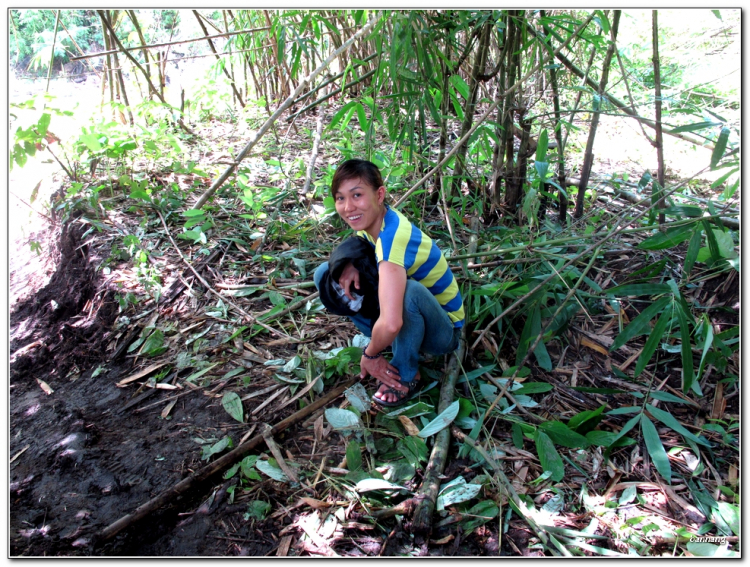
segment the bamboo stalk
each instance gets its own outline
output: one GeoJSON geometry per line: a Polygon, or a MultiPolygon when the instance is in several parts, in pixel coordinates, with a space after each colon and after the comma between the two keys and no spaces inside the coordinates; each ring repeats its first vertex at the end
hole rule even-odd
{"type": "Polygon", "coordinates": [[[338,94],[354,86],[375,74],[377,70],[376,69],[368,72],[357,79],[348,83],[342,87],[314,101],[295,113],[286,118],[287,122],[291,121],[300,114],[312,108],[338,94]]]}
{"type": "MultiPolygon", "coordinates": [[[[445,158],[411,187],[393,206],[397,208],[401,206],[411,194],[415,192],[428,179],[452,157],[458,150],[461,144],[465,143],[474,132],[492,113],[500,105],[501,100],[496,100],[474,124],[467,134],[459,140],[454,148],[446,154],[445,158]]],[[[504,95],[514,91],[518,88],[543,65],[546,64],[583,30],[594,17],[593,11],[589,16],[574,32],[570,37],[557,48],[551,56],[535,65],[531,70],[503,93],[503,97],[504,95]]]]}
{"type": "MultiPolygon", "coordinates": [[[[192,11],[198,21],[210,48],[217,60],[221,59],[212,41],[209,37],[208,31],[202,19],[197,10],[192,10],[192,11]]],[[[221,66],[224,73],[230,81],[233,92],[242,108],[246,106],[245,105],[239,92],[238,91],[233,77],[226,68],[226,66],[221,66]]]]}
{"type": "Polygon", "coordinates": [[[47,81],[46,85],[45,92],[49,92],[49,87],[54,59],[54,55],[56,40],[60,18],[60,10],[56,10],[56,16],[53,40],[51,48],[51,52],[48,69],[47,81]]]}
{"type": "Polygon", "coordinates": [[[593,163],[594,158],[593,147],[597,131],[600,118],[600,111],[608,80],[611,62],[614,53],[621,12],[621,10],[615,10],[612,24],[610,28],[610,42],[602,66],[602,72],[597,90],[599,100],[599,104],[594,103],[594,110],[587,141],[583,164],[580,175],[580,184],[575,207],[574,218],[581,218],[583,214],[584,197],[593,163]]]}
{"type": "Polygon", "coordinates": [[[307,171],[305,183],[302,190],[302,194],[303,196],[307,194],[311,185],[313,177],[315,163],[318,155],[322,133],[323,125],[325,118],[325,112],[324,108],[319,109],[316,127],[316,131],[311,152],[310,160],[307,171]]]}
{"type": "MultiPolygon", "coordinates": [[[[154,92],[163,104],[167,104],[162,95],[154,86],[148,74],[139,63],[122,44],[112,28],[107,21],[103,14],[104,10],[97,10],[102,20],[109,30],[110,36],[118,46],[120,51],[121,51],[134,63],[143,74],[152,92],[154,92]]],[[[192,135],[196,135],[184,123],[180,116],[178,122],[182,129],[192,135]]]]}
{"type": "MultiPolygon", "coordinates": [[[[655,108],[655,140],[654,144],[657,152],[657,175],[658,189],[654,187],[652,181],[652,193],[657,193],[663,190],[665,183],[664,147],[663,140],[662,109],[662,103],[659,48],[658,29],[658,10],[652,10],[652,35],[653,55],[652,59],[654,72],[655,108]]],[[[665,212],[659,211],[659,224],[665,223],[665,212]]],[[[663,199],[659,199],[657,209],[664,209],[664,204],[663,199]]]]}
{"type": "MultiPolygon", "coordinates": [[[[166,504],[173,499],[189,490],[198,484],[224,469],[245,456],[253,449],[264,441],[264,434],[257,434],[252,438],[210,464],[200,469],[188,477],[169,488],[139,507],[131,513],[119,519],[102,530],[98,535],[104,540],[108,540],[117,534],[166,504]]],[[[357,382],[359,378],[353,378],[329,392],[326,396],[319,399],[273,426],[271,434],[276,435],[302,420],[315,411],[323,407],[341,395],[345,389],[357,382]]]]}
{"type": "Polygon", "coordinates": [[[238,155],[235,162],[229,166],[213,183],[209,189],[203,194],[195,205],[194,209],[200,209],[213,194],[229,177],[256,144],[266,133],[282,113],[292,105],[294,101],[304,89],[311,82],[343,51],[347,50],[356,40],[370,32],[382,15],[377,14],[370,21],[337,50],[332,53],[316,70],[302,81],[295,90],[263,124],[248,143],[238,155]]]}

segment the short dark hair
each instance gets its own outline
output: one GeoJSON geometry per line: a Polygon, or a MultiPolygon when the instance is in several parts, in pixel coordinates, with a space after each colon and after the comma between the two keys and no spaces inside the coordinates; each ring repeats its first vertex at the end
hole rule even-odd
{"type": "Polygon", "coordinates": [[[381,173],[377,166],[370,161],[359,159],[351,159],[340,164],[333,176],[331,184],[331,195],[335,197],[342,183],[348,180],[359,178],[369,184],[375,190],[384,185],[381,173]]]}

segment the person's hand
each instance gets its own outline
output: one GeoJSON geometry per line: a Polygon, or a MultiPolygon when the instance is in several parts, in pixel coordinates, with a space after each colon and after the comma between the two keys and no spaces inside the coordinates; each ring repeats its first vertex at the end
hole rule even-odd
{"type": "Polygon", "coordinates": [[[409,389],[401,384],[398,370],[381,356],[375,359],[368,359],[362,355],[360,364],[361,369],[360,378],[363,379],[369,374],[384,384],[396,390],[405,392],[409,389]]]}
{"type": "Polygon", "coordinates": [[[355,300],[350,289],[351,284],[353,283],[356,290],[360,290],[360,275],[358,270],[350,262],[345,267],[338,281],[339,285],[344,289],[346,295],[350,300],[355,301],[355,300]]]}

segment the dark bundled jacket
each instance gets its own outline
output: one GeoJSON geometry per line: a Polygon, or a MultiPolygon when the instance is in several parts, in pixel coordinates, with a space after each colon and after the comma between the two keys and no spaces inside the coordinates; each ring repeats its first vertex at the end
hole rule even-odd
{"type": "Polygon", "coordinates": [[[321,279],[319,292],[321,301],[328,311],[336,315],[351,316],[356,314],[339,296],[332,284],[338,281],[346,265],[350,262],[360,273],[360,289],[350,289],[355,293],[364,296],[362,306],[358,314],[371,319],[373,324],[378,319],[380,312],[378,296],[378,271],[374,248],[364,237],[354,236],[341,243],[331,254],[329,261],[329,269],[321,279]]]}

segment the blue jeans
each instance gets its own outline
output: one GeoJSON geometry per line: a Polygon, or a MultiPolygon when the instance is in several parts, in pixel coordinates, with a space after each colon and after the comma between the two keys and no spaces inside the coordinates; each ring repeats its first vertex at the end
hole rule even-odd
{"type": "MultiPolygon", "coordinates": [[[[407,279],[403,307],[403,321],[402,328],[392,343],[393,357],[390,363],[399,370],[401,382],[412,382],[418,370],[419,352],[435,355],[450,353],[458,347],[461,329],[454,326],[448,315],[428,289],[417,281],[407,279]]],[[[349,317],[355,325],[365,336],[372,337],[372,321],[358,314],[349,317]]],[[[318,290],[323,276],[328,269],[328,263],[324,262],[314,272],[314,281],[318,290]]]]}

